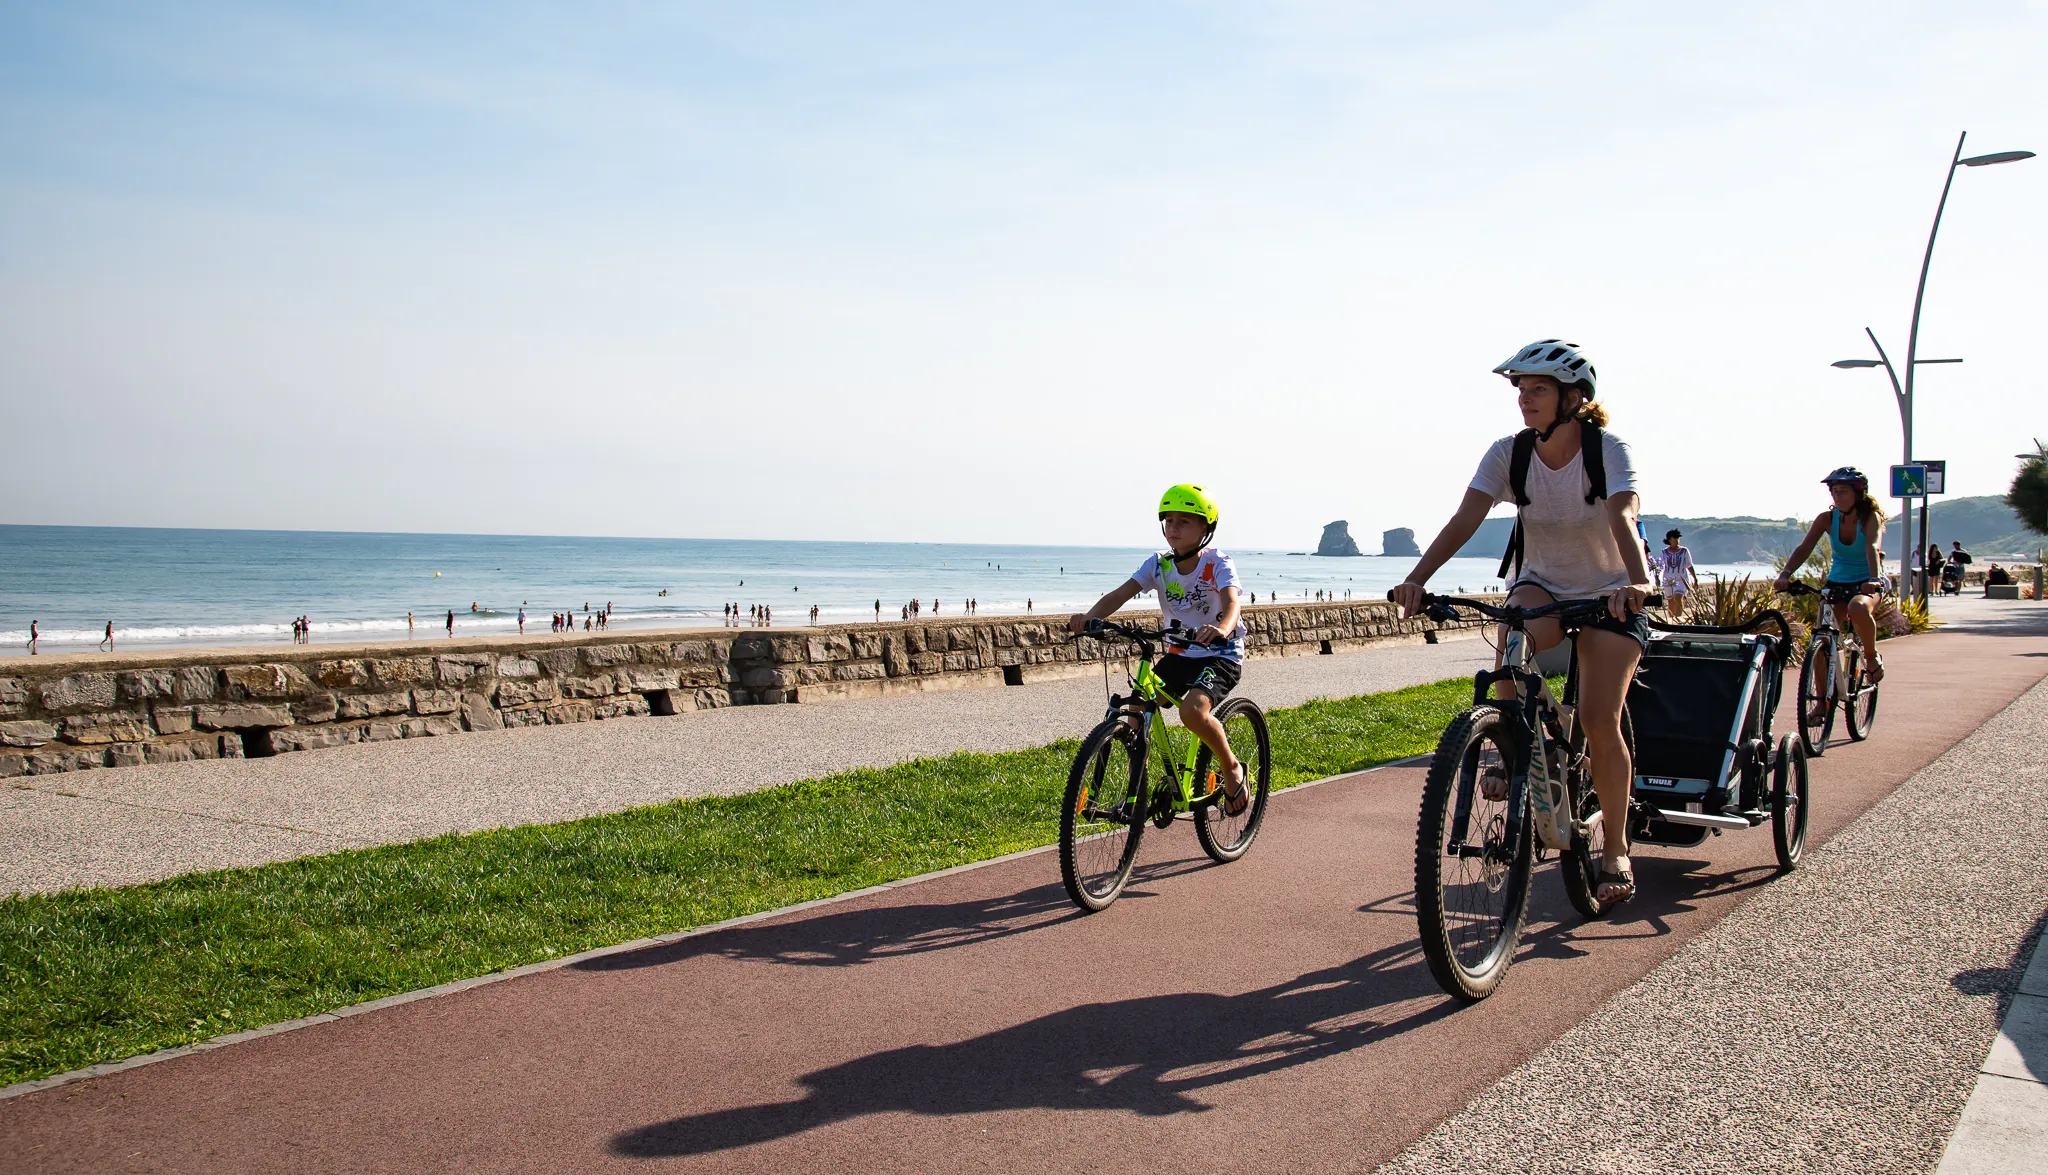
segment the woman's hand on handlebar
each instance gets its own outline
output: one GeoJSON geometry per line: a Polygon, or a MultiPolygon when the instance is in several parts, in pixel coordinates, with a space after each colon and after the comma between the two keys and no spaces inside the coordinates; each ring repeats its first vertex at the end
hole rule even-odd
{"type": "Polygon", "coordinates": [[[1788,592],[1792,581],[1789,571],[1778,576],[1774,582],[1773,587],[1774,591],[1781,594],[1788,592]]]}
{"type": "Polygon", "coordinates": [[[1388,592],[1388,599],[1400,606],[1403,619],[1412,618],[1420,612],[1425,594],[1425,589],[1423,585],[1408,580],[1396,586],[1388,592]]]}
{"type": "Polygon", "coordinates": [[[1631,584],[1619,589],[1606,598],[1609,613],[1615,620],[1625,622],[1633,615],[1644,610],[1645,605],[1653,594],[1653,589],[1647,584],[1631,584]]]}

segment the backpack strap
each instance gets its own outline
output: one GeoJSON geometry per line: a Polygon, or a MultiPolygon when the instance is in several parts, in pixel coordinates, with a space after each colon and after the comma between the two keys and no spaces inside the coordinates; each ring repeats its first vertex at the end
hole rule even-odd
{"type": "Polygon", "coordinates": [[[1538,432],[1536,428],[1527,428],[1515,435],[1510,461],[1510,487],[1512,496],[1517,506],[1517,518],[1504,551],[1497,576],[1505,582],[1509,579],[1511,570],[1520,566],[1523,554],[1523,529],[1519,515],[1520,509],[1529,505],[1529,500],[1526,489],[1529,465],[1534,453],[1538,432]]]}
{"type": "MultiPolygon", "coordinates": [[[[1582,421],[1581,441],[1582,445],[1582,465],[1589,483],[1585,501],[1589,504],[1609,496],[1604,465],[1604,448],[1603,435],[1599,427],[1588,421],[1582,421]]],[[[1523,472],[1526,478],[1526,465],[1523,472]]]]}

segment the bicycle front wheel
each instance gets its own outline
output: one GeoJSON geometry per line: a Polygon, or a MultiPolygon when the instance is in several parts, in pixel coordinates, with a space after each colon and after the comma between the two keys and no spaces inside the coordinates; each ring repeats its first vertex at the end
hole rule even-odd
{"type": "MultiPolygon", "coordinates": [[[[1248,849],[1261,827],[1269,796],[1271,776],[1271,753],[1268,725],[1261,709],[1247,698],[1231,698],[1215,710],[1214,716],[1223,728],[1233,754],[1246,766],[1251,799],[1244,811],[1233,817],[1223,812],[1222,800],[1200,807],[1195,820],[1198,839],[1206,853],[1218,863],[1228,863],[1241,857],[1248,849]]],[[[1222,786],[1210,751],[1205,744],[1198,753],[1195,776],[1198,784],[1214,792],[1222,786]]]]}
{"type": "Polygon", "coordinates": [[[1799,735],[1808,755],[1815,758],[1824,755],[1834,722],[1833,680],[1834,654],[1832,642],[1823,636],[1810,640],[1800,671],[1797,696],[1799,735]]]}
{"type": "Polygon", "coordinates": [[[1847,655],[1845,677],[1848,684],[1848,694],[1844,704],[1847,731],[1852,741],[1864,741],[1874,726],[1877,712],[1879,685],[1871,681],[1860,650],[1852,650],[1847,655]]]}
{"type": "Polygon", "coordinates": [[[1506,788],[1523,749],[1504,715],[1490,705],[1467,710],[1451,723],[1441,738],[1424,785],[1416,839],[1415,894],[1422,947],[1433,975],[1448,993],[1467,1002],[1481,1001],[1495,990],[1510,965],[1525,919],[1532,859],[1531,830],[1525,819],[1517,836],[1508,831],[1514,789],[1506,788]],[[1461,806],[1468,814],[1461,828],[1456,818],[1461,806]]]}
{"type": "Polygon", "coordinates": [[[1063,880],[1072,901],[1089,912],[1104,910],[1118,898],[1130,878],[1147,815],[1144,742],[1119,719],[1103,721],[1083,742],[1071,769],[1061,812],[1059,854],[1063,880]]]}

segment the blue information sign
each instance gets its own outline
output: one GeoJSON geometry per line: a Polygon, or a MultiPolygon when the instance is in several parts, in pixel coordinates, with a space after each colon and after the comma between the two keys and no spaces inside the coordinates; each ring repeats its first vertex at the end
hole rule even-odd
{"type": "Polygon", "coordinates": [[[1918,463],[1892,465],[1890,469],[1891,477],[1891,496],[1895,498],[1914,498],[1927,496],[1927,465],[1918,463]]]}

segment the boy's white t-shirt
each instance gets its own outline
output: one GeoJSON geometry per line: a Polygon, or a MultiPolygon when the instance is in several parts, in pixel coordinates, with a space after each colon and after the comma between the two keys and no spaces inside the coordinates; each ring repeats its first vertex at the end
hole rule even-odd
{"type": "MultiPolygon", "coordinates": [[[[1184,575],[1175,569],[1171,554],[1153,554],[1130,577],[1143,590],[1157,593],[1164,620],[1178,620],[1183,627],[1192,631],[1216,623],[1224,611],[1223,588],[1238,586],[1233,560],[1214,548],[1203,550],[1196,565],[1184,575]]],[[[1233,660],[1242,660],[1247,627],[1241,616],[1225,647],[1170,647],[1170,651],[1194,658],[1221,656],[1233,660]]]]}
{"type": "MultiPolygon", "coordinates": [[[[1606,498],[1585,502],[1588,485],[1581,451],[1561,469],[1549,469],[1539,455],[1531,454],[1525,490],[1531,502],[1519,512],[1524,529],[1524,561],[1514,581],[1537,584],[1559,600],[1601,598],[1631,582],[1608,522],[1606,498]]],[[[1514,501],[1510,477],[1514,436],[1505,437],[1489,447],[1469,485],[1501,503],[1514,501]]],[[[1636,478],[1627,445],[1603,428],[1602,439],[1608,497],[1636,491],[1636,478]]]]}

